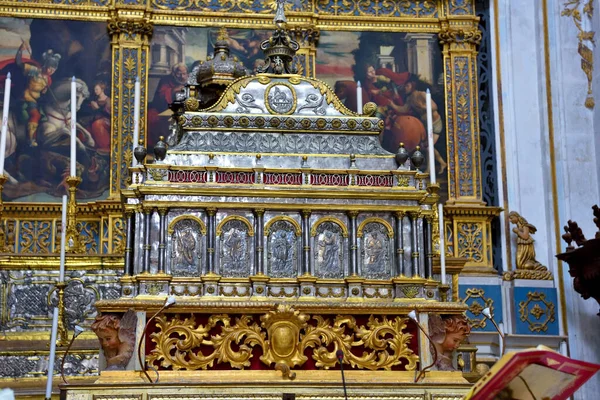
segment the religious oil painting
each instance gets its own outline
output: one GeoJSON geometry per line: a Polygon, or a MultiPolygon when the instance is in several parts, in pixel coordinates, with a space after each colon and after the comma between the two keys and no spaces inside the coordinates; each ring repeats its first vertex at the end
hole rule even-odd
{"type": "Polygon", "coordinates": [[[76,155],[78,176],[82,179],[77,191],[77,197],[84,201],[104,199],[108,194],[109,181],[111,97],[111,56],[110,43],[105,23],[82,22],[62,20],[0,18],[0,102],[4,97],[5,80],[10,72],[11,86],[6,153],[5,172],[8,178],[2,193],[4,201],[55,202],[67,191],[66,179],[69,175],[71,102],[70,91],[72,77],[76,78],[77,124],[76,155]]]}
{"type": "MultiPolygon", "coordinates": [[[[322,31],[317,48],[316,77],[330,85],[346,106],[352,110],[357,109],[357,83],[361,81],[363,104],[371,101],[377,104],[377,115],[385,121],[385,128],[380,138],[381,146],[391,153],[396,153],[400,142],[411,154],[418,145],[427,156],[426,113],[425,93],[428,88],[432,94],[435,167],[438,180],[442,186],[442,200],[446,199],[447,179],[446,129],[443,72],[441,49],[434,34],[328,31],[322,31]]],[[[213,46],[218,34],[218,28],[185,28],[164,26],[155,28],[151,46],[152,56],[149,75],[148,145],[153,146],[159,136],[168,136],[170,112],[167,105],[174,100],[175,93],[181,90],[194,67],[213,53],[213,46]]],[[[271,32],[267,30],[228,29],[230,53],[240,60],[251,73],[264,61],[260,43],[269,37],[271,32]]],[[[427,162],[420,168],[428,170],[427,162]]]]}

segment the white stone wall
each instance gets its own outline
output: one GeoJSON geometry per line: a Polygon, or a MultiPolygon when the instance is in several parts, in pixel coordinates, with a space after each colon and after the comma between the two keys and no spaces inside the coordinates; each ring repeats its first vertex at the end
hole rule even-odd
{"type": "MultiPolygon", "coordinates": [[[[568,219],[576,220],[589,238],[597,231],[592,220],[591,206],[600,203],[598,164],[600,149],[600,50],[596,50],[595,94],[599,105],[592,111],[584,107],[587,89],[587,82],[578,53],[577,29],[571,19],[560,15],[566,0],[547,0],[547,11],[543,7],[546,1],[516,0],[497,0],[498,28],[500,43],[499,55],[501,64],[501,113],[497,116],[504,130],[504,148],[506,157],[505,178],[508,186],[505,194],[508,204],[508,211],[515,210],[539,229],[535,235],[538,260],[549,267],[557,278],[559,273],[555,254],[563,251],[566,246],[562,241],[557,249],[556,238],[557,228],[560,234],[568,219]],[[557,178],[552,176],[551,165],[554,158],[557,178]],[[555,219],[555,207],[558,207],[558,220],[555,219]],[[549,19],[543,23],[545,10],[549,19]],[[551,111],[547,105],[551,94],[551,111]],[[549,68],[550,80],[545,77],[549,68]],[[552,192],[555,184],[556,195],[552,192]]],[[[566,315],[570,357],[600,363],[600,318],[596,314],[599,308],[593,299],[585,301],[572,289],[572,283],[566,263],[563,267],[564,297],[566,309],[559,312],[562,333],[562,315],[566,315]]],[[[575,399],[593,399],[600,391],[600,376],[596,376],[576,394],[575,399]]],[[[511,237],[512,257],[510,264],[514,267],[515,241],[511,237]]],[[[594,28],[600,28],[600,20],[597,8],[594,28]]],[[[506,232],[512,236],[512,225],[506,232]]]]}

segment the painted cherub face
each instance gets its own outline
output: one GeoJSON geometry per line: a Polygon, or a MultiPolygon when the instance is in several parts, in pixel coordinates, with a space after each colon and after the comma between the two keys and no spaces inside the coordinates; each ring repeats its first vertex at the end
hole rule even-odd
{"type": "Polygon", "coordinates": [[[465,338],[465,334],[461,332],[455,332],[451,333],[447,333],[442,344],[442,349],[443,347],[444,352],[450,352],[456,350],[464,339],[465,338]]]}
{"type": "Polygon", "coordinates": [[[97,332],[97,336],[98,336],[101,347],[105,350],[118,350],[121,343],[118,336],[118,332],[113,329],[102,329],[97,332]]]}

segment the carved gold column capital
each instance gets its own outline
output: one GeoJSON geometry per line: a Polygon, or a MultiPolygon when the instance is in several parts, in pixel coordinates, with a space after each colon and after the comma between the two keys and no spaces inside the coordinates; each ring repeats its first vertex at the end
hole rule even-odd
{"type": "Polygon", "coordinates": [[[310,217],[311,213],[312,213],[311,210],[302,210],[301,212],[304,217],[310,217]]]}
{"type": "Polygon", "coordinates": [[[168,211],[168,207],[157,207],[157,210],[160,216],[164,216],[166,215],[168,211]]]}
{"type": "Polygon", "coordinates": [[[113,14],[112,18],[108,22],[107,27],[108,33],[112,38],[130,39],[134,39],[139,35],[145,40],[149,41],[153,33],[153,25],[147,18],[126,18],[117,14],[113,14]]]}
{"type": "Polygon", "coordinates": [[[396,211],[395,214],[396,217],[400,219],[403,219],[405,217],[406,213],[405,211],[396,211]]]}
{"type": "Polygon", "coordinates": [[[347,215],[352,218],[356,218],[358,216],[359,212],[360,211],[354,210],[352,210],[347,212],[347,215]]]}
{"type": "Polygon", "coordinates": [[[144,214],[150,214],[156,209],[152,206],[142,205],[142,210],[144,214]]]}
{"type": "Polygon", "coordinates": [[[215,216],[217,211],[217,210],[218,209],[210,207],[212,208],[207,208],[206,211],[207,215],[210,216],[215,216]]]}
{"type": "Polygon", "coordinates": [[[480,45],[482,38],[482,32],[478,28],[460,29],[455,28],[447,26],[441,30],[438,34],[438,38],[441,45],[452,44],[465,44],[480,45]]]}
{"type": "Polygon", "coordinates": [[[304,26],[299,26],[289,27],[288,31],[294,40],[298,42],[301,47],[310,47],[315,48],[320,38],[320,29],[319,29],[313,25],[306,25],[304,26]]]}
{"type": "Polygon", "coordinates": [[[257,216],[263,216],[265,212],[265,209],[255,209],[254,211],[257,216]]]}

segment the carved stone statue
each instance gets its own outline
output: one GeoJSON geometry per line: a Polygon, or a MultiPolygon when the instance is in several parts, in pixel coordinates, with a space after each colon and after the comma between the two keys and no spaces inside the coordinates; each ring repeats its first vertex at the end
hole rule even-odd
{"type": "Polygon", "coordinates": [[[470,328],[467,319],[464,315],[459,315],[441,316],[437,314],[429,314],[429,331],[437,353],[437,359],[433,367],[440,371],[453,371],[457,370],[454,366],[452,360],[452,352],[457,349],[462,342],[470,333],[470,328]]]}
{"type": "Polygon", "coordinates": [[[537,228],[531,224],[516,212],[512,211],[508,216],[510,222],[517,226],[512,230],[517,236],[517,243],[516,266],[517,270],[547,271],[547,268],[537,261],[534,246],[534,239],[530,236],[537,231],[537,228]]]}
{"type": "Polygon", "coordinates": [[[95,321],[91,326],[92,331],[97,335],[105,357],[107,365],[107,370],[124,370],[132,357],[135,347],[135,334],[137,322],[137,316],[133,310],[129,310],[121,317],[114,314],[105,314],[101,316],[97,316],[95,321]]]}

